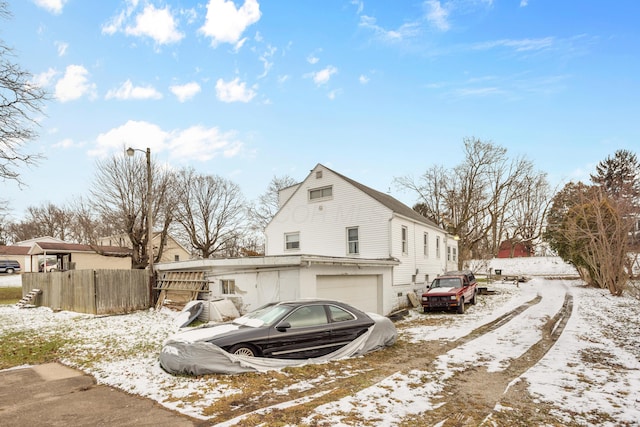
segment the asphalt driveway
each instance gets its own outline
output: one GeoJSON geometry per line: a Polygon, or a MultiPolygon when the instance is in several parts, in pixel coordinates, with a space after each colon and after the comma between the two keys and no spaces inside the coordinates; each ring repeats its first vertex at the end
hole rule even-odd
{"type": "Polygon", "coordinates": [[[32,367],[8,370],[0,372],[0,425],[9,426],[146,426],[202,426],[210,424],[171,411],[150,400],[103,385],[97,385],[94,378],[81,372],[56,363],[52,363],[32,367]]]}

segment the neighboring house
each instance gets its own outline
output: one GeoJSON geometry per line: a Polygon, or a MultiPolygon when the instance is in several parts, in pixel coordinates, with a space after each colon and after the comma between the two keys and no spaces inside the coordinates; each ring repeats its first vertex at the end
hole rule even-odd
{"type": "Polygon", "coordinates": [[[498,253],[496,258],[508,258],[529,257],[534,255],[533,246],[522,242],[513,242],[506,240],[500,244],[498,253]]]}
{"type": "MultiPolygon", "coordinates": [[[[189,251],[183,247],[180,243],[171,236],[168,235],[163,249],[162,256],[159,262],[170,262],[185,261],[191,259],[189,251]]],[[[125,234],[98,238],[98,245],[117,246],[131,249],[132,245],[129,237],[125,234]]],[[[161,238],[160,233],[154,233],[153,239],[154,249],[154,254],[157,254],[161,238]]]]}
{"type": "Polygon", "coordinates": [[[209,284],[210,299],[223,298],[234,300],[241,311],[252,310],[268,302],[285,299],[318,297],[342,300],[364,310],[385,315],[409,305],[408,293],[415,291],[422,292],[429,282],[444,271],[457,269],[458,253],[457,241],[444,230],[392,197],[365,186],[318,164],[302,183],[280,191],[280,209],[266,228],[266,256],[217,260],[200,260],[156,266],[158,272],[181,271],[205,271],[205,277],[209,284]]]}
{"type": "Polygon", "coordinates": [[[45,259],[49,261],[55,259],[58,265],[57,270],[61,271],[73,269],[131,269],[131,254],[129,249],[111,246],[85,245],[68,243],[49,237],[18,242],[11,246],[0,246],[0,258],[5,259],[15,259],[21,264],[22,272],[38,272],[39,267],[45,259]]]}

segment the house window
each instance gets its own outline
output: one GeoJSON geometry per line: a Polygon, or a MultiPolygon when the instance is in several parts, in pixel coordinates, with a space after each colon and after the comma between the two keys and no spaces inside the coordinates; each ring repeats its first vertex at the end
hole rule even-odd
{"type": "Polygon", "coordinates": [[[328,187],[323,187],[309,190],[309,200],[313,200],[326,199],[332,197],[332,186],[326,186],[328,187]]]}
{"type": "Polygon", "coordinates": [[[458,248],[454,247],[452,249],[453,253],[452,251],[453,257],[453,261],[457,261],[457,249],[458,248]]]}
{"type": "Polygon", "coordinates": [[[428,257],[428,233],[425,232],[423,235],[423,255],[426,257],[428,257]]]}
{"type": "Polygon", "coordinates": [[[300,247],[300,240],[299,233],[286,233],[285,236],[285,249],[288,250],[298,250],[300,247]]]}
{"type": "Polygon", "coordinates": [[[439,258],[440,258],[440,236],[437,236],[436,239],[436,257],[439,258]]]}
{"type": "Polygon", "coordinates": [[[358,227],[351,227],[347,229],[347,236],[348,250],[348,254],[359,254],[359,232],[358,227]]]}
{"type": "Polygon", "coordinates": [[[407,240],[408,236],[408,231],[407,227],[403,226],[402,225],[401,233],[401,237],[402,253],[407,255],[408,251],[408,244],[407,240]]]}
{"type": "Polygon", "coordinates": [[[316,179],[321,179],[322,177],[322,170],[318,170],[317,172],[316,170],[316,179]]]}
{"type": "Polygon", "coordinates": [[[175,255],[174,256],[174,261],[177,262],[180,260],[179,257],[179,255],[177,254],[175,255]]]}
{"type": "Polygon", "coordinates": [[[235,284],[235,280],[233,279],[221,279],[220,281],[222,290],[222,294],[235,294],[236,292],[235,284]]]}
{"type": "Polygon", "coordinates": [[[449,246],[447,246],[447,261],[451,261],[451,247],[449,246]]]}
{"type": "Polygon", "coordinates": [[[428,283],[426,284],[430,283],[429,280],[429,274],[425,274],[425,283],[428,283]]]}

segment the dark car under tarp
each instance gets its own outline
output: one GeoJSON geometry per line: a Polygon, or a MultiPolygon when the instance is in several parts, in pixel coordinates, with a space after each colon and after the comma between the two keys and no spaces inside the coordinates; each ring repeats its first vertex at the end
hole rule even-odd
{"type": "Polygon", "coordinates": [[[160,354],[160,365],[166,371],[172,374],[203,375],[208,374],[233,374],[249,372],[264,372],[294,366],[301,366],[309,364],[323,363],[327,361],[362,355],[394,344],[397,338],[397,332],[393,323],[386,317],[375,314],[367,313],[376,322],[365,333],[338,350],[324,356],[315,358],[298,360],[242,356],[231,354],[217,346],[206,341],[185,341],[179,339],[179,335],[174,339],[170,338],[164,344],[160,354]]]}

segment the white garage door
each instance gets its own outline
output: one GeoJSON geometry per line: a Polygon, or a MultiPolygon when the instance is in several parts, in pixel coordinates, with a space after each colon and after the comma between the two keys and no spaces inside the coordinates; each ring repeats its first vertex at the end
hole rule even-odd
{"type": "Polygon", "coordinates": [[[347,303],[363,311],[368,312],[380,313],[383,309],[380,307],[381,297],[381,293],[379,276],[375,275],[357,275],[345,276],[319,275],[316,282],[317,288],[317,298],[323,298],[337,300],[347,303]]]}

